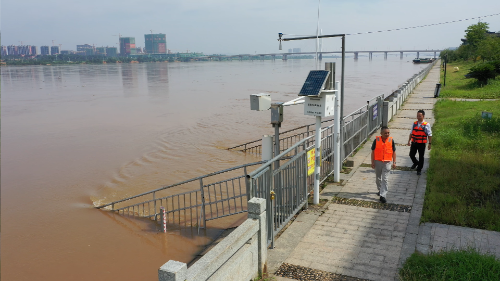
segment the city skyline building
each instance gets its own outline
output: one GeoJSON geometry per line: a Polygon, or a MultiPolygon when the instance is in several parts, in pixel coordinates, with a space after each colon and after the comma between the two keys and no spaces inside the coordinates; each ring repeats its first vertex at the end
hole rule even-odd
{"type": "Polygon", "coordinates": [[[50,50],[50,54],[53,55],[55,55],[60,53],[60,46],[51,46],[50,50]]]}
{"type": "Polygon", "coordinates": [[[9,45],[8,47],[7,45],[8,55],[18,55],[18,47],[14,45],[9,45]]]}
{"type": "Polygon", "coordinates": [[[135,37],[120,37],[119,40],[120,50],[120,54],[121,56],[125,56],[133,54],[136,54],[135,37]]]}
{"type": "Polygon", "coordinates": [[[35,46],[31,46],[31,55],[35,55],[36,57],[37,53],[37,47],[35,46]]]}
{"type": "Polygon", "coordinates": [[[42,46],[41,45],[40,50],[41,55],[49,55],[50,53],[50,51],[49,46],[42,46]]]}
{"type": "Polygon", "coordinates": [[[18,51],[18,55],[28,56],[32,55],[31,50],[31,46],[29,45],[19,45],[21,46],[17,46],[18,51]]]}
{"type": "Polygon", "coordinates": [[[97,47],[95,48],[96,52],[96,55],[101,55],[105,56],[106,54],[106,47],[97,47]]]}
{"type": "Polygon", "coordinates": [[[7,46],[1,46],[1,56],[7,56],[8,54],[7,46]]]}
{"type": "Polygon", "coordinates": [[[77,47],[77,52],[80,51],[84,51],[88,49],[92,49],[95,48],[91,45],[87,44],[82,44],[84,45],[76,45],[77,47]]]}
{"type": "Polygon", "coordinates": [[[106,47],[106,55],[109,57],[117,57],[118,55],[117,48],[115,47],[106,47]]]}
{"type": "Polygon", "coordinates": [[[164,34],[159,33],[161,34],[145,34],[145,52],[149,54],[167,54],[166,35],[164,34]]]}

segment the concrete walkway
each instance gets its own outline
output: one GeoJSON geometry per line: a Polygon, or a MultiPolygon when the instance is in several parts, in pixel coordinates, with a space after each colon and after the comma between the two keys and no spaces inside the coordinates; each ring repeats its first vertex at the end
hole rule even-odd
{"type": "MultiPolygon", "coordinates": [[[[375,180],[374,170],[370,168],[371,143],[378,132],[372,136],[370,141],[354,156],[355,166],[349,174],[342,174],[344,181],[343,185],[329,184],[322,192],[322,198],[331,200],[333,196],[357,200],[357,206],[335,203],[330,200],[323,210],[308,210],[301,213],[276,241],[276,248],[268,250],[268,268],[270,273],[283,272],[295,272],[294,279],[309,280],[353,280],[398,280],[398,268],[416,250],[424,253],[448,248],[470,246],[495,254],[500,258],[500,233],[496,232],[430,223],[420,224],[426,185],[429,151],[426,150],[425,164],[421,176],[417,176],[415,171],[404,171],[413,164],[408,156],[410,147],[406,146],[411,126],[419,109],[424,109],[426,113],[426,120],[434,124],[433,106],[436,101],[433,97],[435,85],[439,82],[440,67],[438,63],[409,97],[402,108],[389,124],[392,136],[397,145],[397,166],[402,169],[393,171],[389,178],[388,211],[371,207],[359,207],[367,202],[379,202],[375,180]]],[[[287,278],[276,276],[276,280],[292,280],[287,278]]]]}

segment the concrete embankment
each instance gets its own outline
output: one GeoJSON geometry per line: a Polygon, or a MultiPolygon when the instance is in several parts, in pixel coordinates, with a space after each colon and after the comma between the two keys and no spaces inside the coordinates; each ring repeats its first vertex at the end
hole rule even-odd
{"type": "Polygon", "coordinates": [[[419,109],[424,109],[426,113],[425,119],[432,124],[434,123],[433,107],[436,101],[434,94],[435,85],[439,82],[440,66],[438,62],[396,113],[388,124],[393,138],[397,145],[397,168],[393,170],[389,178],[389,192],[387,196],[387,204],[379,204],[375,182],[375,171],[370,167],[371,143],[380,132],[375,132],[353,158],[355,165],[348,174],[342,174],[343,181],[340,185],[334,184],[327,185],[322,192],[322,198],[329,200],[323,208],[307,210],[301,213],[276,241],[276,247],[268,251],[268,270],[279,280],[297,279],[306,276],[308,280],[332,280],[336,277],[343,277],[338,280],[360,280],[355,278],[371,280],[398,280],[398,268],[416,250],[425,253],[432,251],[455,247],[473,246],[483,251],[488,250],[500,257],[500,233],[496,232],[432,223],[420,224],[427,180],[426,172],[429,165],[429,151],[425,152],[425,163],[421,177],[409,169],[412,163],[409,157],[409,146],[406,146],[412,122],[416,119],[416,114],[419,109]]]}

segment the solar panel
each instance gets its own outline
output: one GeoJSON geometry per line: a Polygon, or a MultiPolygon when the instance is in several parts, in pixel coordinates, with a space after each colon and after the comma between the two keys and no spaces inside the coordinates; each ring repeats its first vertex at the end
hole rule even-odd
{"type": "Polygon", "coordinates": [[[323,87],[323,85],[328,77],[330,71],[324,70],[313,70],[311,71],[310,71],[308,76],[302,88],[299,93],[299,96],[318,96],[320,93],[323,87]]]}

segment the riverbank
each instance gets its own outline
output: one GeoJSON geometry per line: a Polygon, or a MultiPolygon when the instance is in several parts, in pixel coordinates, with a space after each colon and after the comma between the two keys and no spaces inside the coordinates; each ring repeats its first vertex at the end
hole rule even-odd
{"type": "MultiPolygon", "coordinates": [[[[303,211],[276,242],[276,248],[268,251],[268,265],[270,272],[279,280],[321,280],[337,278],[344,280],[399,280],[399,267],[416,251],[426,254],[439,249],[459,248],[480,241],[474,244],[481,252],[490,251],[500,258],[500,232],[481,230],[431,223],[420,223],[426,193],[429,162],[429,152],[425,154],[425,163],[421,177],[409,169],[412,163],[409,157],[409,147],[404,145],[407,141],[411,123],[414,119],[418,109],[426,110],[426,120],[432,124],[435,122],[433,108],[437,100],[433,98],[435,86],[439,81],[440,65],[436,65],[411,95],[397,114],[389,124],[392,136],[397,144],[398,166],[392,173],[389,180],[388,206],[395,208],[381,209],[376,191],[374,170],[369,167],[371,151],[370,145],[366,145],[353,157],[355,166],[350,173],[342,175],[343,184],[329,184],[322,192],[322,198],[330,200],[322,211],[303,211]]],[[[369,144],[378,132],[371,136],[369,144]]]]}

